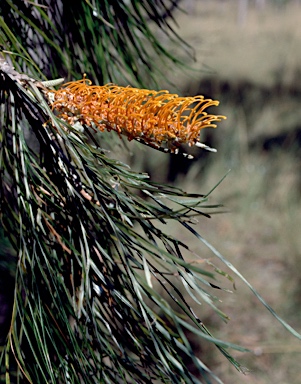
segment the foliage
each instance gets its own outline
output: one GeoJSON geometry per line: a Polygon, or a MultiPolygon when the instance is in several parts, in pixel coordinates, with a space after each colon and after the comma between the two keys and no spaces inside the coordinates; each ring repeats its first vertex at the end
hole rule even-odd
{"type": "Polygon", "coordinates": [[[47,1],[33,2],[20,0],[16,1],[5,0],[0,3],[0,36],[2,48],[14,53],[12,60],[15,67],[28,71],[33,75],[39,73],[39,78],[43,76],[47,78],[67,77],[73,79],[80,78],[84,72],[95,82],[104,84],[112,81],[143,85],[150,84],[150,80],[155,82],[160,69],[153,65],[153,56],[160,57],[164,66],[174,63],[181,63],[164,46],[155,31],[160,30],[161,35],[166,36],[169,46],[181,44],[185,48],[186,56],[193,57],[193,52],[182,42],[175,32],[172,12],[177,6],[178,0],[155,0],[151,2],[147,0],[139,1],[135,0],[93,1],[75,0],[72,4],[62,1],[47,1]]]}
{"type": "MultiPolygon", "coordinates": [[[[203,268],[184,260],[189,247],[162,230],[166,224],[178,223],[207,243],[191,226],[197,216],[208,217],[208,195],[188,194],[178,189],[153,183],[145,174],[136,173],[109,155],[102,135],[98,136],[88,126],[73,127],[54,114],[45,97],[45,89],[51,85],[34,80],[58,74],[77,76],[82,72],[90,72],[102,82],[130,76],[141,84],[145,81],[144,74],[150,74],[150,57],[146,41],[158,52],[171,58],[158,41],[149,26],[152,20],[165,31],[169,31],[167,2],[130,1],[96,2],[76,1],[65,20],[65,3],[34,4],[30,2],[13,3],[7,0],[1,3],[1,45],[5,51],[14,51],[5,59],[0,57],[0,167],[2,179],[1,190],[1,219],[5,232],[17,253],[17,264],[11,325],[0,355],[1,373],[7,382],[102,383],[151,383],[155,381],[176,383],[221,382],[194,353],[185,335],[187,329],[205,341],[212,342],[238,370],[243,370],[228,352],[229,348],[244,349],[212,336],[187,302],[183,290],[197,303],[205,302],[226,321],[227,317],[216,306],[217,275],[232,279],[226,273],[211,267],[203,268]],[[184,357],[192,361],[199,373],[196,378],[183,363],[184,357]],[[158,285],[167,293],[168,301],[158,294],[158,285]],[[182,284],[183,289],[173,282],[175,277],[182,284]],[[29,76],[20,73],[22,68],[29,76]],[[122,63],[122,71],[116,68],[122,63]]],[[[238,273],[220,254],[207,244],[217,256],[238,273]]]]}
{"type": "MultiPolygon", "coordinates": [[[[188,355],[203,373],[208,369],[196,358],[190,348],[184,333],[185,327],[213,342],[239,368],[223,347],[231,345],[213,338],[188,305],[180,290],[170,281],[170,277],[178,275],[189,293],[202,299],[217,310],[214,304],[215,298],[207,289],[214,286],[203,277],[213,278],[214,274],[183,261],[182,250],[188,247],[157,228],[157,221],[165,223],[169,220],[176,220],[186,225],[197,214],[202,214],[201,207],[206,208],[207,196],[190,195],[178,190],[152,183],[145,174],[136,174],[119,162],[110,158],[98,147],[89,143],[82,134],[62,125],[51,111],[35,83],[22,79],[22,86],[9,75],[2,72],[1,104],[3,112],[1,124],[1,162],[4,175],[1,194],[5,202],[2,206],[2,221],[14,247],[19,253],[12,324],[6,349],[2,354],[8,356],[11,347],[25,377],[32,382],[64,382],[68,379],[72,382],[100,382],[148,382],[159,378],[164,382],[193,382],[192,376],[181,363],[180,352],[188,355]],[[154,287],[154,281],[160,284],[177,304],[178,311],[172,310],[170,304],[159,296],[154,287]],[[39,142],[39,153],[33,151],[26,139],[26,127],[39,142]],[[164,201],[178,204],[178,209],[170,209],[164,201]]],[[[225,320],[225,315],[218,311],[225,320]]]]}

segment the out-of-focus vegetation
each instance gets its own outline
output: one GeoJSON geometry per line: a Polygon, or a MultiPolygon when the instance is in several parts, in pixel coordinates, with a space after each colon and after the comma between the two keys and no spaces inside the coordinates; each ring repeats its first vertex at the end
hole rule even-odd
{"type": "MultiPolygon", "coordinates": [[[[218,149],[217,154],[207,154],[183,170],[175,157],[169,158],[163,155],[152,159],[152,166],[148,161],[143,166],[148,168],[153,177],[163,180],[171,173],[174,180],[187,190],[206,190],[231,168],[231,172],[214,193],[214,200],[223,203],[226,213],[214,216],[211,220],[199,224],[200,233],[220,250],[245,275],[277,312],[298,329],[300,328],[301,310],[300,294],[301,224],[300,180],[301,160],[301,23],[301,1],[248,1],[243,15],[238,1],[192,1],[186,0],[181,3],[187,13],[177,15],[182,36],[194,46],[199,63],[196,72],[190,77],[175,73],[175,88],[180,92],[190,94],[203,93],[221,101],[220,109],[228,118],[218,130],[207,132],[205,139],[218,149]]],[[[210,350],[204,349],[203,345],[195,345],[206,362],[217,371],[226,383],[301,383],[301,369],[299,363],[301,355],[301,343],[287,335],[241,283],[237,282],[237,289],[232,296],[225,295],[222,307],[231,319],[229,324],[221,325],[212,313],[204,319],[221,334],[228,334],[231,340],[241,343],[254,351],[254,355],[243,355],[243,363],[252,370],[247,376],[243,377],[227,366],[210,350]]],[[[205,248],[202,256],[212,257],[205,248]]],[[[193,246],[193,239],[184,239],[193,246]]],[[[175,228],[176,232],[181,239],[181,232],[175,228]]],[[[136,154],[133,162],[138,163],[136,154]]]]}

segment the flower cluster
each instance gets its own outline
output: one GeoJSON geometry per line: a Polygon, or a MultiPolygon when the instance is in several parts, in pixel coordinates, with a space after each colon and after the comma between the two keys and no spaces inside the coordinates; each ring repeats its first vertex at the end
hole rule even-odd
{"type": "Polygon", "coordinates": [[[217,106],[219,102],[199,96],[191,97],[180,97],[165,90],[159,91],[120,86],[109,84],[102,86],[93,86],[89,80],[83,79],[78,81],[70,82],[62,85],[60,89],[54,92],[53,108],[62,119],[73,125],[78,123],[102,130],[113,130],[120,134],[126,135],[129,140],[137,139],[151,146],[160,147],[164,142],[171,152],[177,153],[177,148],[183,143],[205,147],[199,140],[200,130],[206,127],[217,127],[214,123],[223,120],[224,116],[208,114],[205,110],[211,106],[217,106]]]}

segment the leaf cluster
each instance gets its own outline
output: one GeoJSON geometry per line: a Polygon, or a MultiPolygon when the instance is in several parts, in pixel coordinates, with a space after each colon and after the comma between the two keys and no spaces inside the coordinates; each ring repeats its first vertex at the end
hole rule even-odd
{"type": "Polygon", "coordinates": [[[14,66],[20,70],[25,70],[25,65],[32,75],[46,76],[48,78],[66,77],[70,79],[78,79],[84,72],[95,82],[102,84],[110,82],[116,82],[144,86],[154,83],[160,70],[154,63],[159,57],[163,66],[174,63],[181,63],[178,59],[170,53],[170,44],[185,47],[186,55],[192,56],[192,52],[187,53],[187,44],[181,41],[174,28],[175,23],[172,17],[172,12],[178,5],[178,0],[158,0],[152,1],[144,0],[140,1],[134,0],[94,1],[74,0],[71,7],[69,2],[63,1],[39,1],[38,3],[20,0],[16,1],[2,0],[0,6],[0,40],[3,50],[13,53],[12,60],[14,66]],[[164,46],[162,36],[166,36],[166,41],[169,46],[169,50],[164,46]]]}
{"type": "Polygon", "coordinates": [[[180,279],[185,290],[197,302],[203,301],[211,306],[226,321],[226,316],[216,308],[214,273],[185,261],[182,252],[189,250],[187,246],[160,229],[158,223],[165,224],[173,220],[188,225],[198,215],[206,215],[207,196],[191,195],[177,189],[155,184],[144,174],[135,173],[119,161],[109,158],[97,141],[87,139],[89,132],[78,132],[62,122],[53,114],[36,84],[27,80],[17,81],[12,75],[2,71],[0,98],[1,113],[0,138],[0,161],[2,178],[1,191],[1,217],[4,228],[18,254],[13,314],[8,339],[0,360],[2,368],[5,360],[7,375],[11,375],[18,364],[20,375],[31,382],[94,382],[115,383],[122,382],[145,383],[154,381],[194,383],[198,381],[184,366],[182,359],[184,354],[194,363],[203,377],[215,376],[194,354],[185,335],[185,329],[217,345],[224,355],[239,369],[239,364],[233,360],[225,348],[240,348],[214,338],[196,315],[173,279],[180,279]],[[157,293],[160,285],[168,300],[157,293]]]}
{"type": "Polygon", "coordinates": [[[0,56],[0,211],[1,223],[17,255],[13,295],[12,315],[7,337],[0,349],[0,379],[7,382],[56,383],[180,383],[221,382],[195,354],[186,337],[187,330],[199,337],[202,342],[212,342],[239,371],[244,369],[229,355],[228,348],[244,349],[214,337],[196,315],[187,298],[191,298],[198,305],[206,303],[226,322],[227,318],[216,306],[217,275],[231,280],[230,276],[202,259],[202,263],[191,263],[184,260],[189,247],[166,232],[167,225],[180,224],[210,248],[220,260],[245,282],[272,314],[297,338],[301,336],[280,319],[236,269],[192,228],[196,215],[206,217],[214,207],[208,205],[208,195],[188,194],[178,189],[153,183],[147,175],[135,173],[127,166],[109,156],[102,135],[100,141],[89,127],[72,127],[55,115],[46,101],[42,84],[34,80],[60,76],[78,78],[86,71],[95,82],[104,83],[121,79],[143,85],[156,77],[152,61],[152,54],[177,62],[163,46],[153,29],[154,25],[171,38],[178,38],[171,26],[171,10],[179,4],[176,0],[135,1],[94,1],[74,0],[71,7],[64,1],[20,1],[2,0],[0,4],[0,44],[8,63],[0,56]],[[193,363],[198,374],[194,376],[186,367],[187,360],[193,363]]]}

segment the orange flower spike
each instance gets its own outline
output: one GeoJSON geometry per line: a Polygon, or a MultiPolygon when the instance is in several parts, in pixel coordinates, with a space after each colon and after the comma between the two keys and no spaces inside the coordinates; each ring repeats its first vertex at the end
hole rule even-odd
{"type": "Polygon", "coordinates": [[[120,134],[125,134],[129,140],[135,139],[142,140],[147,144],[158,147],[165,141],[171,150],[175,152],[179,144],[186,143],[206,148],[206,146],[199,142],[199,131],[206,127],[217,127],[214,123],[223,120],[225,116],[207,114],[206,109],[211,106],[216,106],[220,103],[200,96],[190,97],[180,97],[175,94],[169,94],[167,90],[156,91],[126,87],[120,87],[113,84],[109,84],[102,86],[93,86],[91,82],[85,78],[81,80],[64,84],[58,91],[54,91],[54,101],[52,106],[62,118],[73,124],[78,121],[89,126],[96,126],[101,130],[114,130],[120,134]]]}
{"type": "MultiPolygon", "coordinates": [[[[220,102],[209,99],[203,99],[198,103],[194,109],[194,118],[192,119],[191,124],[195,124],[199,122],[200,121],[202,121],[204,116],[208,116],[207,112],[204,112],[205,109],[211,106],[218,106],[220,102]]],[[[220,121],[220,116],[208,115],[210,116],[210,120],[215,121],[220,121]]]]}
{"type": "Polygon", "coordinates": [[[178,115],[178,125],[179,127],[183,125],[183,122],[188,120],[191,115],[191,109],[188,109],[188,105],[189,107],[193,102],[194,100],[190,98],[183,98],[182,100],[181,107],[178,111],[177,113],[178,115]],[[190,113],[187,116],[182,114],[186,111],[190,113]]]}
{"type": "Polygon", "coordinates": [[[158,127],[165,130],[167,132],[169,131],[168,127],[168,123],[170,123],[175,124],[176,122],[173,118],[175,114],[174,113],[173,109],[177,108],[177,107],[180,102],[180,100],[177,95],[171,95],[167,94],[169,95],[162,95],[162,100],[166,103],[162,104],[164,105],[160,104],[157,111],[158,119],[159,117],[158,123],[158,127]],[[168,100],[163,100],[168,97],[168,100]]]}

